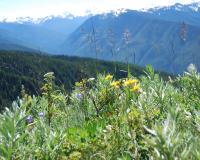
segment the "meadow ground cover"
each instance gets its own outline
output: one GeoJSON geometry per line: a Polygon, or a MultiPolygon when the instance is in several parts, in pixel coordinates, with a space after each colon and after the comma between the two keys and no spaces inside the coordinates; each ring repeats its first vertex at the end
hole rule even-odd
{"type": "Polygon", "coordinates": [[[12,109],[6,109],[0,116],[0,159],[13,159],[17,160],[28,159],[44,159],[75,160],[82,159],[101,160],[156,159],[169,159],[167,160],[178,159],[184,160],[192,159],[196,160],[200,159],[200,76],[194,68],[190,67],[188,72],[176,78],[165,81],[160,78],[158,74],[155,74],[153,68],[148,66],[146,70],[146,76],[134,77],[129,74],[127,78],[117,79],[112,75],[97,75],[97,78],[83,79],[82,81],[75,84],[73,92],[69,94],[55,86],[54,82],[55,78],[53,73],[47,73],[44,77],[44,84],[42,88],[42,95],[37,97],[28,95],[23,88],[21,96],[17,101],[13,102],[12,109]]]}

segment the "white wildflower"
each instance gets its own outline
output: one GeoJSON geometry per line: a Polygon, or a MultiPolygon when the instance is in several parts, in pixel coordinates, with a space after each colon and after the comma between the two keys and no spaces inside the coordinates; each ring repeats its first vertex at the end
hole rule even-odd
{"type": "Polygon", "coordinates": [[[197,70],[195,64],[191,64],[187,67],[187,71],[190,73],[197,72],[197,70]]]}

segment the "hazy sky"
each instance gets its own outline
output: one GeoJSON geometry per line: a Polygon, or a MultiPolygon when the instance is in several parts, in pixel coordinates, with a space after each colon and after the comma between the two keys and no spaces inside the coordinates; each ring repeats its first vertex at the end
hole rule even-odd
{"type": "Polygon", "coordinates": [[[57,15],[65,13],[63,12],[68,12],[72,13],[76,15],[82,15],[87,11],[91,10],[93,12],[101,12],[113,9],[122,8],[136,9],[145,8],[149,8],[155,6],[160,6],[173,4],[178,2],[181,3],[185,4],[193,2],[195,2],[198,0],[0,0],[0,19],[8,18],[10,19],[14,19],[17,17],[25,17],[29,16],[35,18],[44,17],[50,15],[57,15]]]}

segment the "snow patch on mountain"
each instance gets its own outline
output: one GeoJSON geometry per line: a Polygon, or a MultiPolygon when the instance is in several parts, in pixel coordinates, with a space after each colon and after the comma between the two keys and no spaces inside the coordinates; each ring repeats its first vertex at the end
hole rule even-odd
{"type": "Polygon", "coordinates": [[[55,18],[67,19],[72,20],[75,18],[82,17],[80,16],[76,16],[71,14],[67,12],[63,13],[65,14],[59,15],[52,15],[41,18],[24,17],[18,17],[14,19],[5,18],[1,20],[0,21],[0,22],[9,23],[16,22],[14,23],[25,24],[38,24],[43,23],[49,20],[51,20],[55,18]]]}
{"type": "MultiPolygon", "coordinates": [[[[68,12],[66,12],[60,15],[52,15],[41,18],[24,17],[20,17],[13,19],[3,18],[0,22],[16,22],[22,24],[27,23],[38,24],[43,23],[54,18],[60,18],[72,20],[75,18],[79,17],[88,16],[103,15],[102,19],[103,18],[108,17],[106,16],[111,15],[117,17],[129,11],[130,11],[130,9],[120,8],[122,9],[113,10],[109,10],[102,13],[102,12],[91,13],[93,12],[89,10],[85,10],[85,14],[80,16],[74,15],[68,12]]],[[[199,2],[195,2],[190,4],[185,4],[177,3],[173,5],[169,6],[159,6],[152,8],[143,8],[135,11],[143,12],[154,13],[155,13],[159,15],[161,14],[160,12],[172,10],[182,12],[200,12],[200,0],[199,2]]]]}
{"type": "Polygon", "coordinates": [[[122,14],[128,12],[128,9],[122,8],[123,9],[119,9],[115,11],[112,11],[113,15],[115,15],[117,17],[122,14]]]}

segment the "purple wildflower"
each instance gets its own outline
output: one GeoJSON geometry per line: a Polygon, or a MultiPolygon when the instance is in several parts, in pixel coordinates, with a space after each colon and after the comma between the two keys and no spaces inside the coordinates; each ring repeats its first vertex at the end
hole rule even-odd
{"type": "Polygon", "coordinates": [[[82,99],[83,97],[84,96],[80,93],[77,93],[76,96],[78,99],[82,99]]]}
{"type": "Polygon", "coordinates": [[[41,112],[37,115],[39,115],[39,117],[43,118],[44,116],[44,112],[41,112]]]}
{"type": "Polygon", "coordinates": [[[31,123],[33,123],[33,116],[31,115],[30,114],[27,118],[27,122],[30,124],[31,123]]]}

